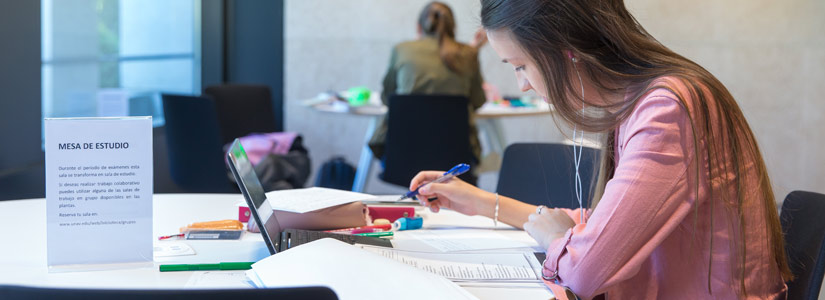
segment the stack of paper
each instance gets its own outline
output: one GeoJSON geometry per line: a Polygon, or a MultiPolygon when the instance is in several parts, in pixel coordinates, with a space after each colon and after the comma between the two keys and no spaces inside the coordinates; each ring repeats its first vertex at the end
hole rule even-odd
{"type": "Polygon", "coordinates": [[[389,299],[398,300],[409,299],[413,300],[430,299],[477,299],[464,289],[443,277],[416,268],[333,239],[323,239],[298,246],[264,259],[252,265],[252,269],[246,273],[249,279],[259,286],[268,288],[306,286],[326,286],[335,291],[339,299],[371,299],[382,300],[389,299]]]}
{"type": "Polygon", "coordinates": [[[377,197],[367,194],[327,188],[314,187],[309,188],[273,191],[266,193],[267,199],[269,199],[273,209],[276,210],[299,213],[303,213],[356,201],[372,200],[377,197]]]}
{"type": "Polygon", "coordinates": [[[405,231],[405,236],[421,241],[432,247],[444,252],[466,251],[479,250],[505,249],[530,249],[530,245],[514,240],[508,238],[495,232],[463,229],[437,230],[430,230],[422,229],[420,230],[405,231]]]}
{"type": "Polygon", "coordinates": [[[389,248],[362,245],[361,248],[380,255],[431,273],[437,274],[455,282],[475,282],[528,283],[541,283],[540,270],[541,265],[532,253],[528,252],[473,253],[439,253],[412,251],[407,251],[389,248]]]}

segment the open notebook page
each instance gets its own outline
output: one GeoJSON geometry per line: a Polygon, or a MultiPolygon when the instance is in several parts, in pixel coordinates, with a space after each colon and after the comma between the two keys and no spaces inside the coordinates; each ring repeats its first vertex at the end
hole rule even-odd
{"type": "Polygon", "coordinates": [[[418,269],[379,255],[333,239],[322,239],[298,246],[264,259],[252,265],[252,270],[257,277],[255,281],[267,288],[305,286],[329,286],[342,300],[355,299],[395,300],[448,299],[477,299],[459,286],[443,277],[418,269]]]}

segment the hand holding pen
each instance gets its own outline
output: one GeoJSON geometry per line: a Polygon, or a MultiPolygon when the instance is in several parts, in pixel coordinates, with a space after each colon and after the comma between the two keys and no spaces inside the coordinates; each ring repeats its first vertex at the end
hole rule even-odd
{"type": "MultiPolygon", "coordinates": [[[[421,188],[431,183],[441,183],[449,181],[449,180],[466,172],[470,169],[470,166],[466,164],[459,164],[454,167],[445,173],[440,177],[432,181],[418,185],[416,189],[405,194],[401,196],[402,197],[395,201],[399,201],[408,198],[412,198],[418,195],[421,188]]],[[[429,202],[433,200],[428,199],[429,202]]]]}
{"type": "Polygon", "coordinates": [[[428,207],[432,212],[437,212],[442,208],[449,209],[467,215],[477,215],[492,216],[495,204],[495,194],[480,189],[471,184],[453,176],[448,180],[442,182],[438,182],[440,178],[445,177],[444,172],[436,171],[421,171],[411,180],[410,189],[418,192],[419,203],[424,206],[428,207]]]}

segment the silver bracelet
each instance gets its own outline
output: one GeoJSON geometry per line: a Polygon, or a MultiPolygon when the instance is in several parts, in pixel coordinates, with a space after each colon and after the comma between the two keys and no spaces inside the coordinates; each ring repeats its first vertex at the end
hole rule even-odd
{"type": "Polygon", "coordinates": [[[496,198],[494,214],[494,220],[493,218],[494,224],[494,226],[497,227],[498,218],[499,212],[499,194],[497,193],[495,193],[496,198]]]}

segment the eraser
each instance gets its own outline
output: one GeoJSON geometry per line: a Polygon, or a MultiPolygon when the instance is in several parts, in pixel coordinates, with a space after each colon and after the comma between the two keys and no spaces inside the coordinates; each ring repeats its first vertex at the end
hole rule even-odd
{"type": "Polygon", "coordinates": [[[248,206],[239,206],[238,219],[241,222],[245,223],[249,221],[251,214],[248,206]]]}
{"type": "Polygon", "coordinates": [[[408,218],[400,218],[393,223],[393,230],[409,230],[418,229],[422,228],[423,224],[423,217],[411,217],[413,218],[406,217],[408,218]]]}

